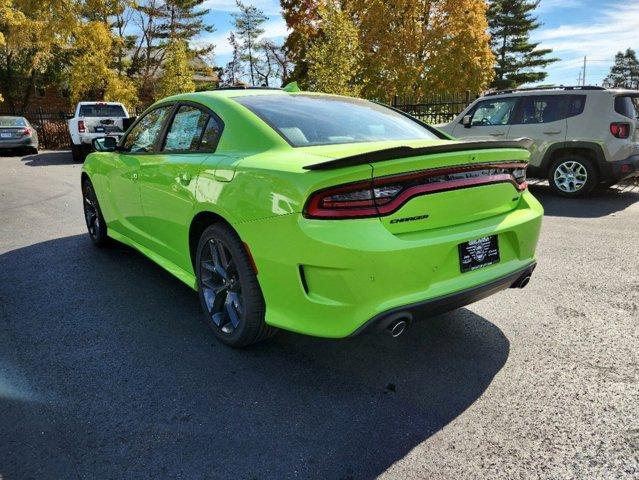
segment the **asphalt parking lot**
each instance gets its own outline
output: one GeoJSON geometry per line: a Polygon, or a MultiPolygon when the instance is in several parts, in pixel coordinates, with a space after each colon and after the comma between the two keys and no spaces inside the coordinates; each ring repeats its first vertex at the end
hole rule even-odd
{"type": "Polygon", "coordinates": [[[616,188],[579,201],[555,198],[544,185],[530,187],[546,207],[536,273],[526,290],[510,290],[460,310],[420,322],[396,340],[384,335],[334,341],[281,333],[270,341],[240,352],[218,345],[201,320],[197,294],[132,249],[122,246],[99,251],[85,234],[79,187],[80,166],[65,152],[46,152],[36,156],[0,158],[0,479],[93,479],[128,478],[331,479],[622,478],[639,478],[639,187],[616,188]]]}

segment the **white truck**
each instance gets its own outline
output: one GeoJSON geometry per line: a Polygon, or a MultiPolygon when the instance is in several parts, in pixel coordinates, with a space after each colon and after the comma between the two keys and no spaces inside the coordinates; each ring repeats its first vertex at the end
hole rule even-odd
{"type": "Polygon", "coordinates": [[[113,136],[119,139],[126,129],[125,119],[129,118],[128,111],[122,103],[110,102],[83,101],[77,104],[74,116],[68,119],[68,126],[71,139],[71,145],[73,160],[77,162],[83,161],[92,150],[92,142],[94,138],[113,136]]]}

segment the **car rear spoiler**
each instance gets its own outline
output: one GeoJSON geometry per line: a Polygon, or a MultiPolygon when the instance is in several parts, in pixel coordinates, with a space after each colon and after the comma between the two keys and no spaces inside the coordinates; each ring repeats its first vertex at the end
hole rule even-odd
{"type": "Polygon", "coordinates": [[[394,147],[350,156],[324,162],[304,166],[303,168],[307,170],[329,170],[401,158],[437,154],[479,150],[498,149],[520,149],[529,150],[532,144],[532,140],[528,138],[520,138],[520,139],[500,141],[479,141],[457,142],[418,148],[414,148],[407,146],[394,147]]]}

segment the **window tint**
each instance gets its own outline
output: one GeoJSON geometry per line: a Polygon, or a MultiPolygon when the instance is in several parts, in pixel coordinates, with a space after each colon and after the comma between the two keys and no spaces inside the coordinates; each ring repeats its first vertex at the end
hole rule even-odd
{"type": "Polygon", "coordinates": [[[568,109],[569,97],[564,95],[538,96],[524,97],[520,106],[519,123],[524,124],[532,124],[549,123],[565,119],[568,109]]]}
{"type": "Polygon", "coordinates": [[[480,101],[473,110],[471,126],[507,125],[512,117],[514,108],[517,103],[517,98],[508,98],[504,99],[499,99],[480,101]]]}
{"type": "Polygon", "coordinates": [[[171,105],[157,108],[151,111],[141,118],[124,140],[122,146],[124,151],[137,152],[146,152],[151,151],[159,135],[165,119],[173,107],[171,105]]]}
{"type": "Polygon", "coordinates": [[[80,105],[79,116],[84,117],[125,117],[125,113],[123,107],[119,105],[109,105],[97,103],[96,104],[80,105]]]}
{"type": "Polygon", "coordinates": [[[217,120],[213,116],[209,116],[209,119],[204,130],[198,149],[200,151],[212,151],[216,146],[218,139],[220,131],[220,126],[217,120]]]}
{"type": "Polygon", "coordinates": [[[634,97],[632,96],[619,96],[615,98],[615,111],[620,114],[633,119],[639,118],[639,96],[634,97]]]}
{"type": "Polygon", "coordinates": [[[389,108],[364,100],[325,95],[289,94],[237,96],[234,100],[246,107],[267,123],[292,145],[298,147],[303,146],[337,144],[389,140],[430,139],[438,138],[435,134],[415,121],[389,108]]]}
{"type": "Polygon", "coordinates": [[[168,130],[163,150],[168,152],[183,151],[195,151],[198,149],[202,135],[209,119],[209,115],[196,107],[184,105],[179,107],[172,121],[170,129],[168,130]]]}
{"type": "Polygon", "coordinates": [[[582,114],[585,108],[586,100],[587,97],[584,95],[571,95],[569,101],[567,118],[568,117],[576,116],[582,114]]]}
{"type": "Polygon", "coordinates": [[[515,123],[520,124],[538,124],[556,122],[583,113],[587,96],[581,95],[543,95],[541,96],[531,96],[522,98],[515,123]]]}

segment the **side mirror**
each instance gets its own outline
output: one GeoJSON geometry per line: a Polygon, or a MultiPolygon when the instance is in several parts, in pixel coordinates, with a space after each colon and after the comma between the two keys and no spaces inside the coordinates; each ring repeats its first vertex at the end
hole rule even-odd
{"type": "Polygon", "coordinates": [[[122,126],[123,131],[127,131],[130,126],[136,121],[137,117],[133,116],[134,117],[123,118],[122,120],[123,128],[122,126]]]}
{"type": "Polygon", "coordinates": [[[70,120],[74,118],[74,114],[64,114],[64,117],[68,120],[70,120]]]}
{"type": "Polygon", "coordinates": [[[100,138],[96,138],[92,140],[93,149],[98,152],[111,152],[116,150],[117,145],[117,141],[115,137],[102,137],[100,138]]]}
{"type": "Polygon", "coordinates": [[[472,124],[472,116],[470,115],[465,115],[462,120],[462,123],[465,128],[471,128],[472,124]]]}

